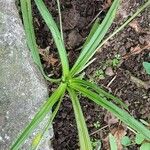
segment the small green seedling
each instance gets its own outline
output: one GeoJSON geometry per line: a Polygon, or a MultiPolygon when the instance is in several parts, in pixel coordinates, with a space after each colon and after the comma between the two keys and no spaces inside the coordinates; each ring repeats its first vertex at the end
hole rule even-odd
{"type": "Polygon", "coordinates": [[[149,150],[150,148],[150,142],[149,141],[145,141],[145,137],[140,133],[137,133],[135,139],[135,143],[139,145],[141,145],[140,148],[140,150],[149,150]]]}
{"type": "Polygon", "coordinates": [[[112,65],[114,68],[117,67],[120,62],[121,58],[122,57],[118,54],[116,54],[114,59],[112,61],[112,65]]]}
{"type": "MultiPolygon", "coordinates": [[[[150,144],[150,142],[148,141],[146,141],[144,136],[140,133],[135,133],[136,137],[135,135],[135,139],[131,139],[127,136],[125,136],[121,139],[121,143],[124,147],[125,148],[129,146],[137,144],[138,145],[140,145],[140,150],[141,150],[145,149],[145,150],[149,150],[150,147],[147,146],[150,144]],[[148,149],[147,149],[145,148],[149,148],[148,149]]],[[[145,126],[150,127],[150,124],[144,120],[140,119],[140,120],[145,126]]]]}
{"type": "Polygon", "coordinates": [[[102,144],[100,140],[95,138],[92,138],[91,141],[92,146],[93,150],[101,150],[101,148],[102,144]]]}
{"type": "MultiPolygon", "coordinates": [[[[143,66],[146,71],[146,73],[150,75],[150,62],[143,62],[143,66]]],[[[150,54],[149,52],[149,56],[150,58],[150,54]]]]}
{"type": "Polygon", "coordinates": [[[101,126],[99,121],[97,121],[93,124],[96,129],[100,128],[100,126],[101,126]]]}
{"type": "MultiPolygon", "coordinates": [[[[89,100],[106,109],[112,113],[123,122],[127,124],[131,128],[139,133],[143,136],[145,140],[150,141],[150,131],[142,123],[138,121],[126,111],[128,108],[122,101],[111,94],[105,91],[97,85],[85,80],[81,78],[82,71],[88,67],[94,60],[92,58],[96,51],[100,49],[106,42],[120,31],[142,11],[150,5],[150,0],[149,0],[133,15],[120,27],[104,40],[104,38],[112,23],[115,18],[116,13],[120,3],[120,0],[114,0],[109,10],[104,19],[101,23],[98,21],[95,22],[88,37],[84,44],[80,54],[72,68],[70,68],[66,50],[63,38],[60,8],[59,0],[57,0],[59,10],[60,26],[60,32],[51,14],[47,8],[42,0],[34,0],[37,7],[42,17],[50,30],[59,54],[60,60],[62,67],[62,77],[59,79],[53,79],[48,77],[43,70],[42,64],[40,58],[37,47],[35,35],[33,26],[31,0],[20,0],[21,4],[21,8],[23,19],[28,45],[31,51],[34,62],[38,66],[46,80],[53,82],[57,84],[57,88],[38,110],[38,111],[32,120],[20,134],[14,143],[13,142],[10,150],[19,150],[26,140],[32,133],[39,124],[45,117],[50,111],[53,106],[58,103],[54,111],[47,121],[43,130],[39,132],[34,139],[31,146],[31,149],[34,150],[38,149],[38,147],[45,134],[48,130],[59,109],[60,105],[63,101],[64,94],[68,94],[71,100],[75,116],[78,132],[80,147],[81,150],[93,150],[85,119],[82,110],[79,99],[79,93],[88,98],[89,100]]],[[[114,142],[114,138],[110,134],[110,146],[114,142]]],[[[111,146],[112,150],[117,150],[115,145],[111,146]]]]}
{"type": "Polygon", "coordinates": [[[131,142],[130,138],[128,136],[124,136],[121,140],[121,144],[126,147],[129,146],[130,146],[131,142]]]}
{"type": "MultiPolygon", "coordinates": [[[[141,145],[140,148],[140,150],[144,150],[142,149],[149,150],[150,148],[150,147],[148,147],[150,143],[150,142],[146,141],[145,142],[145,137],[140,133],[136,133],[135,140],[132,139],[132,141],[128,136],[124,136],[121,140],[121,142],[124,147],[129,147],[127,146],[138,144],[136,145],[141,145]]],[[[144,120],[142,119],[139,120],[145,125],[145,126],[150,127],[150,124],[144,120]]]]}
{"type": "Polygon", "coordinates": [[[103,70],[101,69],[97,70],[96,70],[93,76],[94,80],[96,77],[97,80],[104,79],[105,79],[105,74],[103,70]]]}

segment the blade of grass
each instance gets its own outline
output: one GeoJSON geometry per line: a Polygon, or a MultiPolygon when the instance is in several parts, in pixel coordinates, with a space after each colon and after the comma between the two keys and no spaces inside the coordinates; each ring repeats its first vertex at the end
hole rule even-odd
{"type": "Polygon", "coordinates": [[[50,113],[50,110],[52,107],[65,92],[66,88],[66,84],[64,84],[62,83],[58,88],[51,96],[44,104],[45,105],[42,105],[38,112],[31,121],[29,125],[25,128],[21,135],[20,136],[19,135],[17,139],[11,147],[10,150],[18,150],[21,146],[23,143],[33,131],[44,118],[49,111],[50,113]]]}
{"type": "Polygon", "coordinates": [[[73,107],[76,120],[78,130],[80,145],[80,149],[83,150],[92,150],[92,147],[90,139],[88,132],[88,130],[85,122],[85,118],[84,118],[82,110],[77,96],[75,92],[75,91],[70,88],[67,88],[68,91],[71,98],[73,107]]]}
{"type": "Polygon", "coordinates": [[[36,64],[40,67],[41,65],[40,59],[37,48],[35,40],[35,35],[34,30],[32,24],[32,15],[31,4],[31,0],[23,0],[25,1],[20,0],[21,5],[21,9],[22,13],[24,26],[27,39],[27,42],[32,54],[32,56],[36,64]]]}
{"type": "MultiPolygon", "coordinates": [[[[91,30],[82,48],[83,49],[85,48],[83,47],[87,47],[86,46],[89,42],[92,37],[100,24],[99,18],[97,18],[93,25],[91,30]]],[[[79,71],[75,73],[77,74],[81,72],[87,67],[94,62],[96,58],[93,58],[93,59],[89,61],[86,65],[79,70],[77,70],[79,71]]]]}
{"type": "Polygon", "coordinates": [[[59,31],[55,22],[52,16],[45,5],[43,1],[44,0],[35,0],[35,2],[37,6],[39,11],[43,18],[45,22],[49,28],[51,32],[57,48],[59,53],[60,58],[62,66],[63,73],[64,77],[68,76],[69,72],[69,67],[67,55],[66,50],[59,31]]]}
{"type": "Polygon", "coordinates": [[[31,52],[32,57],[35,63],[39,68],[41,72],[45,78],[47,80],[51,82],[58,82],[61,80],[57,79],[52,79],[46,76],[46,74],[44,73],[40,58],[38,50],[36,43],[34,30],[33,26],[32,13],[31,4],[31,0],[20,0],[21,4],[21,8],[23,19],[24,26],[26,35],[27,41],[28,46],[31,52]]]}
{"type": "Polygon", "coordinates": [[[47,132],[51,125],[53,121],[59,110],[61,104],[63,100],[64,94],[63,94],[60,99],[55,109],[49,118],[49,119],[43,130],[39,135],[39,137],[38,135],[36,140],[36,135],[32,142],[32,150],[37,150],[43,138],[45,133],[47,132]]]}
{"type": "Polygon", "coordinates": [[[150,140],[150,130],[149,130],[142,124],[133,118],[130,114],[125,111],[121,109],[111,102],[106,100],[106,99],[101,98],[98,94],[87,89],[83,87],[78,84],[73,83],[69,85],[71,86],[70,87],[80,92],[91,100],[95,102],[97,104],[101,106],[106,109],[112,113],[122,121],[130,127],[139,133],[143,134],[144,137],[148,140],[150,140]]]}
{"type": "Polygon", "coordinates": [[[88,81],[83,80],[79,79],[75,78],[77,79],[72,79],[71,81],[72,83],[76,83],[81,85],[87,88],[91,89],[96,92],[96,93],[102,95],[100,96],[105,96],[107,98],[112,100],[116,103],[121,105],[121,106],[127,110],[128,110],[128,106],[124,103],[123,103],[121,99],[120,99],[105,91],[101,88],[99,87],[95,84],[88,81]]]}
{"type": "Polygon", "coordinates": [[[94,58],[90,60],[85,66],[81,67],[81,69],[80,69],[75,73],[77,74],[81,73],[83,70],[93,63],[96,59],[97,58],[94,58]]]}
{"type": "Polygon", "coordinates": [[[116,12],[120,2],[120,0],[114,0],[114,1],[106,16],[103,21],[99,26],[94,34],[88,43],[81,52],[81,53],[76,62],[71,70],[71,76],[74,76],[79,70],[83,70],[81,68],[85,66],[86,64],[91,58],[95,53],[96,51],[96,49],[99,44],[104,37],[112,23],[115,17],[116,12]]]}
{"type": "Polygon", "coordinates": [[[96,31],[100,24],[100,22],[99,18],[97,18],[93,25],[89,34],[84,44],[82,49],[86,48],[85,47],[89,42],[92,37],[96,31]]]}

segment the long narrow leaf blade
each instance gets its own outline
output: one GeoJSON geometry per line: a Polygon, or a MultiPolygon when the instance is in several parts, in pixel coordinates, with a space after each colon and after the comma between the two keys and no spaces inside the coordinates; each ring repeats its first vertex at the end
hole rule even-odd
{"type": "Polygon", "coordinates": [[[51,125],[54,119],[58,112],[64,96],[64,94],[63,94],[60,99],[55,109],[50,116],[47,123],[44,128],[42,132],[38,133],[35,137],[32,142],[32,150],[37,150],[43,138],[45,133],[47,132],[51,125]]]}
{"type": "Polygon", "coordinates": [[[31,4],[31,0],[23,0],[19,1],[21,2],[21,8],[23,19],[24,26],[27,39],[27,42],[29,47],[31,51],[32,56],[35,63],[40,67],[41,67],[40,57],[39,56],[38,51],[35,40],[35,35],[32,23],[32,15],[31,4]]]}
{"type": "Polygon", "coordinates": [[[69,88],[67,89],[71,98],[73,107],[76,120],[78,130],[80,145],[80,149],[83,150],[92,150],[92,147],[90,139],[88,132],[88,131],[85,121],[81,107],[79,101],[75,92],[75,91],[69,88]]]}
{"type": "Polygon", "coordinates": [[[61,35],[55,22],[52,16],[45,5],[43,1],[44,0],[35,0],[36,6],[37,4],[38,9],[40,12],[45,22],[49,28],[51,32],[57,48],[58,50],[61,61],[63,71],[63,75],[66,76],[68,75],[69,71],[69,67],[67,55],[65,48],[64,43],[62,40],[61,35]]]}
{"type": "Polygon", "coordinates": [[[88,81],[83,80],[79,79],[72,79],[71,81],[72,83],[76,83],[81,85],[87,88],[91,89],[96,92],[96,93],[106,97],[107,98],[112,100],[116,103],[121,105],[121,106],[127,110],[128,110],[128,108],[126,104],[122,102],[122,100],[105,91],[101,88],[99,87],[95,84],[88,81]]]}
{"type": "Polygon", "coordinates": [[[99,105],[106,109],[112,113],[122,121],[128,125],[130,127],[135,130],[139,133],[143,134],[146,139],[149,140],[150,140],[150,130],[149,130],[142,124],[133,118],[130,114],[125,111],[121,109],[111,102],[107,101],[106,99],[102,99],[99,95],[94,92],[91,91],[77,84],[71,84],[70,86],[75,89],[79,91],[89,98],[90,99],[99,105]]]}
{"type": "Polygon", "coordinates": [[[114,1],[106,16],[103,21],[99,26],[94,34],[88,43],[81,52],[81,53],[72,69],[71,70],[71,74],[72,76],[76,74],[79,70],[83,70],[80,68],[84,67],[95,53],[96,52],[96,48],[97,48],[99,44],[102,40],[107,32],[113,21],[115,17],[116,12],[120,2],[120,0],[114,0],[114,1]]]}
{"type": "Polygon", "coordinates": [[[32,57],[35,63],[39,68],[41,72],[45,78],[46,80],[54,82],[59,82],[59,79],[52,79],[46,76],[46,74],[44,72],[41,62],[38,50],[36,43],[35,34],[33,26],[32,12],[31,5],[31,0],[20,0],[21,4],[21,11],[22,13],[24,26],[26,35],[27,41],[28,46],[31,52],[32,57]]]}
{"type": "Polygon", "coordinates": [[[21,146],[23,143],[33,131],[44,118],[49,111],[50,113],[50,110],[55,103],[57,102],[61,95],[63,95],[64,91],[65,93],[66,88],[66,84],[61,84],[58,88],[51,96],[46,102],[43,106],[42,104],[42,106],[38,112],[32,120],[30,124],[26,127],[22,133],[17,139],[13,145],[11,146],[10,150],[18,150],[21,146]]]}
{"type": "Polygon", "coordinates": [[[84,44],[82,49],[84,49],[84,48],[89,42],[92,37],[96,31],[100,24],[100,22],[99,18],[97,18],[93,25],[89,34],[84,44]]]}

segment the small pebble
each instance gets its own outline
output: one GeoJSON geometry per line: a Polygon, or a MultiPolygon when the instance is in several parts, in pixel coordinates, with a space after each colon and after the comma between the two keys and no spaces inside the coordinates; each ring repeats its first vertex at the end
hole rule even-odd
{"type": "Polygon", "coordinates": [[[50,32],[50,30],[46,24],[44,26],[44,31],[49,32],[50,32]]]}
{"type": "Polygon", "coordinates": [[[119,50],[119,54],[122,56],[126,55],[126,48],[123,46],[121,46],[119,50]]]}
{"type": "Polygon", "coordinates": [[[125,46],[126,46],[126,49],[130,48],[132,46],[130,42],[127,42],[125,46]]]}
{"type": "Polygon", "coordinates": [[[141,36],[139,38],[140,45],[141,43],[143,45],[145,43],[145,39],[141,36]]]}
{"type": "Polygon", "coordinates": [[[109,76],[113,76],[114,74],[114,72],[112,68],[110,67],[108,67],[107,69],[106,67],[105,74],[109,76]]]}

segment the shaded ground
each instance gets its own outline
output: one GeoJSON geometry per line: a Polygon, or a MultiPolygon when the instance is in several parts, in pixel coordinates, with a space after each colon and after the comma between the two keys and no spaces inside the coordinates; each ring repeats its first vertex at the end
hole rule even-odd
{"type": "MultiPolygon", "coordinates": [[[[92,81],[97,83],[109,91],[121,98],[129,105],[130,113],[139,119],[143,119],[150,122],[150,79],[144,70],[142,64],[143,61],[150,61],[149,53],[150,51],[149,45],[150,37],[150,13],[147,9],[126,28],[125,30],[118,34],[101,49],[94,57],[98,59],[90,66],[88,68],[85,73],[85,77],[92,81]]],[[[89,32],[91,25],[91,23],[96,15],[100,12],[99,18],[102,20],[104,17],[110,4],[108,3],[112,0],[61,0],[63,24],[64,37],[71,66],[80,52],[80,48],[89,32]]],[[[53,140],[53,145],[55,150],[75,150],[79,149],[78,145],[77,132],[73,111],[70,100],[65,98],[61,106],[59,113],[54,121],[54,128],[55,136],[53,140]]],[[[92,134],[91,138],[95,141],[102,139],[103,150],[108,149],[106,137],[111,130],[120,124],[113,116],[101,108],[82,97],[80,101],[82,105],[89,130],[89,133],[92,134]],[[96,127],[95,123],[99,126],[101,127],[96,127]]],[[[47,26],[44,23],[36,8],[33,3],[34,13],[34,21],[37,38],[37,42],[39,46],[45,71],[49,74],[56,77],[60,76],[59,69],[60,71],[60,65],[57,56],[57,52],[47,26]]],[[[118,26],[122,23],[125,18],[132,14],[143,2],[142,0],[132,0],[126,1],[124,0],[113,24],[109,32],[110,33],[118,26]]],[[[57,21],[58,22],[58,17],[56,1],[52,0],[44,0],[47,6],[57,21]]],[[[138,149],[137,145],[127,148],[134,150],[138,149]]],[[[128,134],[132,138],[133,134],[128,134]]]]}

